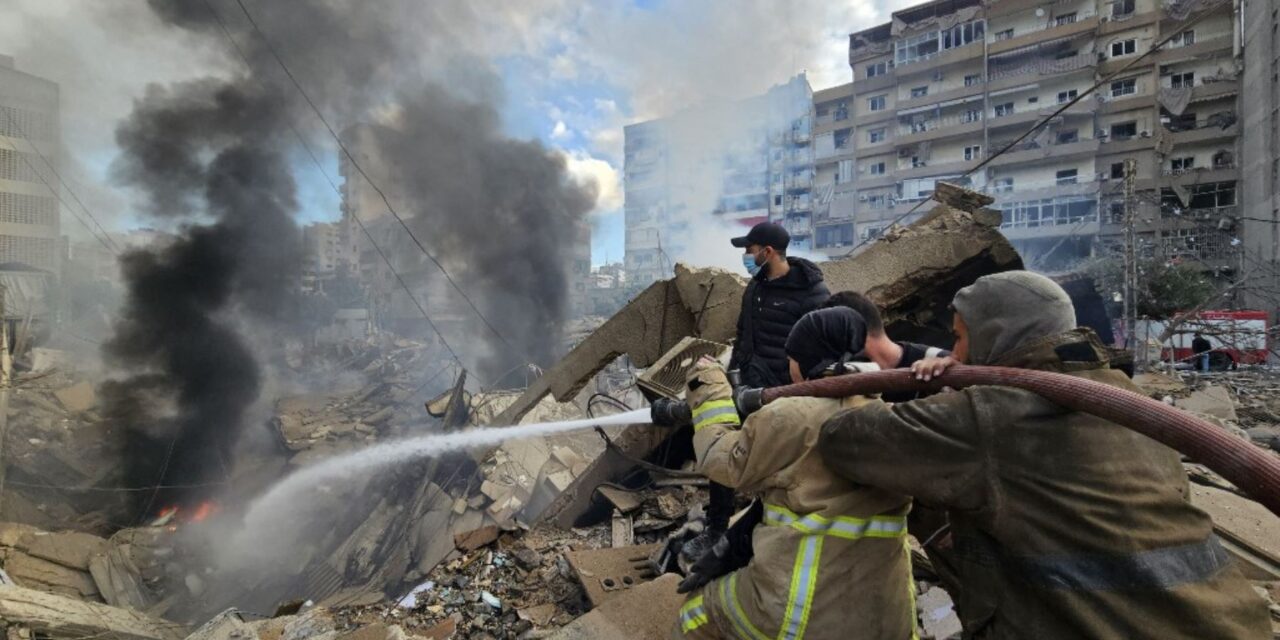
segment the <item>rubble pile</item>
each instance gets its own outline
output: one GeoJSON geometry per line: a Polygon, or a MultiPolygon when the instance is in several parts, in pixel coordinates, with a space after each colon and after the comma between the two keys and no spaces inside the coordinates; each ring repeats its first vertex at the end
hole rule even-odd
{"type": "Polygon", "coordinates": [[[8,394],[7,424],[4,432],[3,495],[0,499],[0,520],[26,523],[44,529],[71,529],[107,535],[123,526],[134,524],[127,493],[109,490],[121,484],[118,444],[109,424],[102,417],[93,386],[76,373],[54,369],[39,372],[16,374],[8,394]]]}
{"type": "Polygon", "coordinates": [[[1249,367],[1228,371],[1204,373],[1184,370],[1170,373],[1143,373],[1135,377],[1135,382],[1152,397],[1190,412],[1264,448],[1280,453],[1280,370],[1264,367],[1249,367]]]}

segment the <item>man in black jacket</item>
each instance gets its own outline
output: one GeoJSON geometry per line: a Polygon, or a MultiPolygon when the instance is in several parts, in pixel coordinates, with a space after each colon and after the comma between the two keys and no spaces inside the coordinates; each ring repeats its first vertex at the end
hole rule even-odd
{"type": "MultiPolygon", "coordinates": [[[[806,313],[818,309],[830,295],[820,270],[809,260],[785,256],[790,240],[788,232],[778,224],[763,222],[754,226],[746,236],[731,239],[733,246],[744,249],[743,262],[752,277],[744,292],[737,328],[737,335],[729,368],[740,372],[740,385],[752,388],[765,388],[790,383],[789,361],[784,347],[792,328],[806,313]]],[[[712,482],[709,487],[706,531],[685,546],[684,553],[691,558],[699,557],[726,532],[734,505],[734,489],[712,482]]]]}
{"type": "Polygon", "coordinates": [[[830,295],[820,270],[810,261],[785,255],[790,239],[786,230],[774,223],[764,222],[754,226],[746,236],[731,239],[733,246],[744,249],[744,265],[753,276],[744,293],[737,329],[737,336],[729,368],[739,370],[742,384],[747,387],[764,388],[785,384],[790,381],[785,343],[792,328],[803,315],[820,307],[830,295]]]}

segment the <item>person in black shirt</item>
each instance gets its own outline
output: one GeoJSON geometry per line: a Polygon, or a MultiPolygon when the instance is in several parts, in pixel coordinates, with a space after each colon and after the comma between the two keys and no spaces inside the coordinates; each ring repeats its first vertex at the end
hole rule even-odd
{"type": "MultiPolygon", "coordinates": [[[[853,291],[844,291],[833,294],[823,307],[843,306],[854,310],[865,319],[867,332],[864,351],[856,356],[875,363],[882,369],[907,368],[924,359],[943,357],[950,354],[947,350],[911,342],[896,342],[887,336],[880,310],[871,300],[861,293],[853,291]]],[[[886,402],[903,402],[918,398],[919,394],[915,392],[889,392],[881,395],[886,402]]]]}
{"type": "Polygon", "coordinates": [[[1192,349],[1193,353],[1196,357],[1197,367],[1199,371],[1206,372],[1209,370],[1209,353],[1213,348],[1209,340],[1203,336],[1200,332],[1195,332],[1192,343],[1192,349]]]}

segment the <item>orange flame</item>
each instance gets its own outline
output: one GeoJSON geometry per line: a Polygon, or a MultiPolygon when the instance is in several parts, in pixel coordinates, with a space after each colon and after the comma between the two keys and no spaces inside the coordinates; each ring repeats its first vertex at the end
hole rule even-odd
{"type": "Polygon", "coordinates": [[[200,503],[189,519],[190,522],[201,522],[217,511],[217,504],[212,501],[205,501],[200,503]]]}

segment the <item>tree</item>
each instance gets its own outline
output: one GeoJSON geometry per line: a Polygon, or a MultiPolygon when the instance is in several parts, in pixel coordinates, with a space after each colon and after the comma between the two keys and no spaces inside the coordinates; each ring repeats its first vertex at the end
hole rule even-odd
{"type": "MultiPolygon", "coordinates": [[[[1201,307],[1215,296],[1215,287],[1212,281],[1200,268],[1193,264],[1147,258],[1138,260],[1137,311],[1139,316],[1157,320],[1165,320],[1173,317],[1180,311],[1201,307]]],[[[1109,311],[1114,318],[1121,314],[1120,296],[1124,289],[1124,275],[1123,260],[1118,257],[1106,257],[1091,262],[1086,269],[1097,284],[1104,298],[1112,301],[1109,311]]]]}

